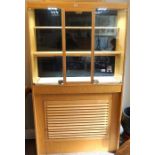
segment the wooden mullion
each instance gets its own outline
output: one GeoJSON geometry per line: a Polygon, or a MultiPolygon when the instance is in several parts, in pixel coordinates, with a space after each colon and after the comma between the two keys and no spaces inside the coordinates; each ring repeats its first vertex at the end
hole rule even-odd
{"type": "Polygon", "coordinates": [[[65,11],[63,8],[61,12],[63,12],[61,14],[63,15],[61,15],[62,29],[62,44],[63,58],[63,82],[66,83],[66,37],[65,33],[66,35],[65,28],[65,11]]]}
{"type": "Polygon", "coordinates": [[[92,13],[92,25],[91,38],[91,83],[95,82],[94,81],[94,44],[95,30],[95,10],[93,10],[92,13]]]}

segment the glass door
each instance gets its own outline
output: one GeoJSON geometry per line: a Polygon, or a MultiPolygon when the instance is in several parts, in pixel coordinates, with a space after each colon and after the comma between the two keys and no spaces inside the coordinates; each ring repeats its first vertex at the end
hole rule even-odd
{"type": "Polygon", "coordinates": [[[104,8],[97,8],[93,11],[65,11],[64,9],[54,8],[48,8],[46,9],[35,9],[30,11],[33,20],[29,19],[30,23],[30,36],[32,45],[31,49],[33,57],[32,58],[32,67],[34,71],[34,76],[33,77],[37,78],[36,82],[40,83],[61,84],[68,82],[85,82],[90,83],[97,82],[101,83],[109,81],[110,82],[121,82],[121,80],[117,81],[115,77],[122,77],[125,46],[125,35],[126,15],[125,11],[121,10],[111,10],[104,8]]]}
{"type": "Polygon", "coordinates": [[[65,30],[66,50],[66,82],[91,82],[91,43],[92,23],[92,13],[90,12],[65,12],[65,30]]]}
{"type": "Polygon", "coordinates": [[[63,69],[62,44],[62,28],[61,13],[61,9],[57,8],[50,8],[46,9],[36,9],[34,10],[35,28],[34,26],[35,32],[36,46],[36,50],[34,53],[36,57],[36,61],[38,69],[38,74],[40,84],[41,83],[47,82],[52,83],[57,83],[61,80],[63,80],[63,69]]]}

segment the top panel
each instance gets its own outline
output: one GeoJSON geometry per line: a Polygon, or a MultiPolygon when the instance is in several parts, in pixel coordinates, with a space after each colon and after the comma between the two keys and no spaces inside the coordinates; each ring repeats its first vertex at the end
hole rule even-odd
{"type": "Polygon", "coordinates": [[[57,8],[49,8],[47,9],[35,9],[35,22],[36,24],[34,25],[39,26],[61,26],[61,10],[57,8]]]}
{"type": "Polygon", "coordinates": [[[27,8],[48,8],[50,6],[58,7],[59,8],[65,8],[67,10],[74,10],[74,7],[77,11],[77,9],[81,10],[80,9],[86,10],[86,9],[88,10],[100,7],[104,7],[110,9],[127,9],[128,7],[128,3],[113,3],[100,1],[96,2],[96,0],[91,0],[91,1],[86,0],[78,1],[74,2],[76,1],[65,1],[59,0],[55,1],[57,0],[51,1],[37,1],[27,0],[26,5],[27,8]]]}
{"type": "Polygon", "coordinates": [[[91,12],[66,12],[65,15],[66,26],[91,26],[91,12]]]}

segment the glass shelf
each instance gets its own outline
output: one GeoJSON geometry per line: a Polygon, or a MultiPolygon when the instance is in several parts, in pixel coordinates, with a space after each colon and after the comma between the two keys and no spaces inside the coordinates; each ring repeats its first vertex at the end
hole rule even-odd
{"type": "Polygon", "coordinates": [[[62,27],[60,26],[35,26],[35,29],[62,29],[62,27]]]}
{"type": "Polygon", "coordinates": [[[80,26],[66,26],[65,29],[92,29],[92,27],[84,26],[86,27],[82,26],[78,27],[80,26]]]}
{"type": "Polygon", "coordinates": [[[121,55],[122,51],[94,51],[94,55],[97,56],[117,56],[121,55]]]}
{"type": "Polygon", "coordinates": [[[37,51],[33,53],[33,56],[38,57],[48,57],[59,56],[63,56],[63,52],[61,51],[37,51]]]}

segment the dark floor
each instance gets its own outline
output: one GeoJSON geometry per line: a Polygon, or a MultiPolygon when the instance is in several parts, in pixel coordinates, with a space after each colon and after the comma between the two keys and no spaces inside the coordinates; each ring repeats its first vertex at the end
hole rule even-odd
{"type": "Polygon", "coordinates": [[[25,155],[37,155],[36,150],[35,140],[33,139],[29,139],[31,140],[25,140],[25,155]]]}

